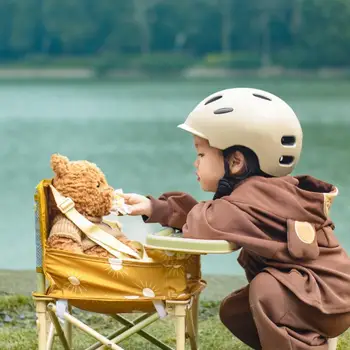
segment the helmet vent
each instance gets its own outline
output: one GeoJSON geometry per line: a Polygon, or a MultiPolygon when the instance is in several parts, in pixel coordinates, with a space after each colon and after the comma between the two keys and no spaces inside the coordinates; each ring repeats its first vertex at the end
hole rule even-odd
{"type": "Polygon", "coordinates": [[[219,95],[215,96],[208,100],[205,104],[206,105],[216,101],[222,98],[222,95],[219,95]]]}
{"type": "Polygon", "coordinates": [[[295,136],[283,136],[281,139],[281,144],[285,146],[294,146],[296,144],[296,140],[295,136]]]}
{"type": "Polygon", "coordinates": [[[253,96],[257,97],[258,98],[270,101],[272,100],[270,98],[263,95],[258,94],[254,93],[253,92],[253,96]]]}
{"type": "Polygon", "coordinates": [[[288,166],[293,164],[292,163],[294,162],[294,157],[292,156],[281,156],[279,160],[280,165],[288,166]]]}
{"type": "Polygon", "coordinates": [[[228,113],[233,111],[233,108],[229,107],[224,107],[226,108],[221,108],[214,111],[214,114],[223,114],[228,113]]]}

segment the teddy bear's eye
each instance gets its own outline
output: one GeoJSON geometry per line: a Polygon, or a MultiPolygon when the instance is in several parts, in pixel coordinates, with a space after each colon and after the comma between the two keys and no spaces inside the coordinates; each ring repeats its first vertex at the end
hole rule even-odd
{"type": "Polygon", "coordinates": [[[100,183],[99,181],[97,184],[97,188],[99,188],[101,184],[100,183]]]}

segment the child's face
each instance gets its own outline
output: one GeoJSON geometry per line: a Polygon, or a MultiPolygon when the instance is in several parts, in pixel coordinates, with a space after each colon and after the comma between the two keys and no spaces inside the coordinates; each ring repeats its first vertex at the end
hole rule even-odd
{"type": "Polygon", "coordinates": [[[194,135],[194,144],[197,152],[197,156],[196,160],[194,164],[196,171],[197,178],[200,183],[201,187],[204,191],[211,192],[216,192],[219,180],[224,176],[224,160],[223,155],[221,150],[214,148],[209,145],[208,141],[204,139],[194,135]]]}

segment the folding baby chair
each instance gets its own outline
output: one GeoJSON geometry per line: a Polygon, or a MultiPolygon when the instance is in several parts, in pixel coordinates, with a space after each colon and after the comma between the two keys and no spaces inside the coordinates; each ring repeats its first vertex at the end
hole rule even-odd
{"type": "MultiPolygon", "coordinates": [[[[184,350],[187,337],[192,350],[197,349],[198,337],[198,305],[200,292],[205,288],[206,282],[201,279],[200,262],[200,254],[217,253],[228,253],[234,250],[234,246],[225,241],[210,241],[188,240],[177,237],[173,230],[166,229],[157,234],[149,236],[145,250],[150,258],[140,260],[128,258],[104,258],[75,253],[49,248],[46,244],[54,214],[58,209],[70,219],[69,213],[80,215],[74,208],[74,203],[68,198],[61,197],[59,204],[52,193],[51,180],[43,180],[38,184],[34,198],[35,200],[37,275],[37,290],[33,295],[36,305],[39,350],[50,350],[57,336],[65,349],[72,349],[72,324],[98,341],[85,350],[109,348],[114,349],[123,349],[117,344],[137,333],[161,349],[169,350],[173,349],[142,329],[161,318],[171,315],[175,316],[176,350],[184,350]],[[122,324],[122,328],[107,336],[102,335],[71,314],[72,306],[87,311],[109,315],[122,324]],[[137,320],[130,321],[119,313],[143,313],[137,320]]],[[[72,221],[87,234],[81,226],[89,225],[88,221],[81,218],[80,222],[75,222],[72,215],[72,221]]],[[[104,247],[109,246],[103,239],[100,243],[104,247]]]]}

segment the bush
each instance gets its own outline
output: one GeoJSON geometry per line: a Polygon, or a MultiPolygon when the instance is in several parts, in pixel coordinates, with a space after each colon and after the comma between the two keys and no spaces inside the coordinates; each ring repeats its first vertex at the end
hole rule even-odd
{"type": "Polygon", "coordinates": [[[247,52],[233,52],[231,53],[223,53],[209,54],[203,58],[202,64],[206,67],[211,68],[218,68],[239,69],[253,69],[261,67],[261,60],[259,55],[255,53],[247,52]]]}
{"type": "Polygon", "coordinates": [[[95,57],[92,68],[94,69],[97,76],[101,76],[105,75],[109,71],[115,69],[126,70],[131,68],[133,56],[131,55],[123,54],[105,53],[95,57]]]}
{"type": "Polygon", "coordinates": [[[151,53],[136,57],[132,62],[132,67],[140,70],[145,72],[154,73],[158,72],[162,74],[165,73],[172,73],[179,72],[195,63],[195,58],[189,55],[178,53],[151,53]]]}
{"type": "Polygon", "coordinates": [[[50,60],[50,57],[46,55],[40,54],[27,54],[22,60],[30,66],[35,67],[40,67],[44,66],[48,64],[50,60]]]}
{"type": "Polygon", "coordinates": [[[33,308],[33,302],[31,298],[26,296],[18,295],[6,295],[0,297],[0,311],[7,310],[11,311],[16,310],[24,306],[27,306],[33,308]]]}
{"type": "Polygon", "coordinates": [[[301,68],[299,69],[308,68],[317,68],[322,63],[318,59],[317,53],[307,52],[303,50],[293,50],[289,49],[287,50],[283,50],[276,52],[273,56],[273,60],[277,65],[282,66],[286,68],[301,68]]]}

